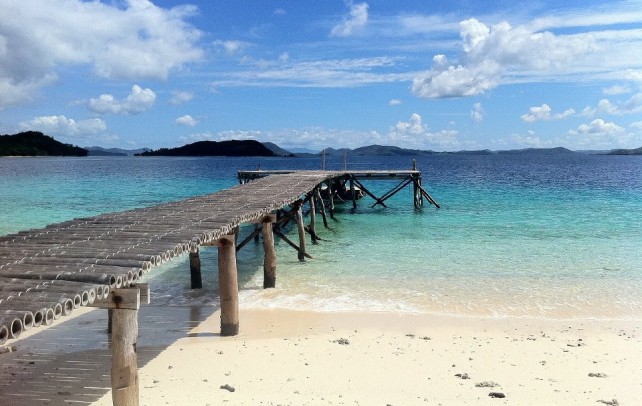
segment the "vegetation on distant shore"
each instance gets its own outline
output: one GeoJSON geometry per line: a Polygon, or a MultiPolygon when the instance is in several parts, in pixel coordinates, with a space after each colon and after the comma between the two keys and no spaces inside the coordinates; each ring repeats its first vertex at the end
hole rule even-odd
{"type": "Polygon", "coordinates": [[[4,135],[0,136],[0,156],[75,156],[82,157],[88,155],[88,151],[83,148],[69,144],[65,144],[55,140],[55,139],[40,132],[30,131],[11,135],[4,135]]]}
{"type": "Polygon", "coordinates": [[[201,141],[175,148],[162,148],[137,154],[137,156],[191,156],[195,157],[200,156],[228,156],[232,157],[247,156],[254,156],[271,157],[276,155],[272,151],[258,141],[250,140],[244,140],[240,141],[232,140],[230,141],[222,141],[218,142],[212,141],[201,141]]]}
{"type": "Polygon", "coordinates": [[[642,155],[642,147],[634,149],[616,149],[609,151],[611,152],[606,153],[606,155],[642,155]]]}

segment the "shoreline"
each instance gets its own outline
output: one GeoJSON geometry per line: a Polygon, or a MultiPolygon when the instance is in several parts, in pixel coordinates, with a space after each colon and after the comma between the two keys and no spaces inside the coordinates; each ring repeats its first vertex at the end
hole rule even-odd
{"type": "MultiPolygon", "coordinates": [[[[222,338],[219,334],[220,311],[211,306],[163,307],[151,305],[140,308],[138,350],[141,405],[181,404],[200,405],[228,404],[243,405],[389,404],[393,405],[508,404],[533,405],[550,404],[579,405],[618,401],[618,405],[634,405],[642,396],[642,321],[503,319],[435,316],[422,314],[367,312],[322,312],[240,309],[240,335],[222,338]],[[502,393],[506,398],[491,398],[490,392],[502,393]]],[[[109,344],[105,331],[106,311],[75,312],[68,320],[45,329],[35,329],[11,343],[17,347],[17,352],[0,355],[2,366],[0,396],[6,396],[9,382],[17,404],[37,404],[60,405],[75,401],[98,406],[111,405],[109,374],[109,344]],[[71,366],[61,379],[60,366],[71,366]],[[35,387],[40,389],[37,399],[30,395],[35,387]]]]}

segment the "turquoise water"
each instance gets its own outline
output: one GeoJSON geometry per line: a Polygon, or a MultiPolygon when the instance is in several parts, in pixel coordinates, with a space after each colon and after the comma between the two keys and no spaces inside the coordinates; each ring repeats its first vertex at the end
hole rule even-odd
{"type": "MultiPolygon", "coordinates": [[[[407,188],[390,200],[390,208],[370,208],[372,201],[364,198],[355,213],[349,205],[338,208],[337,219],[325,230],[319,218],[317,230],[325,240],[308,248],[314,259],[300,264],[293,249],[277,241],[278,269],[276,290],[262,290],[262,246],[251,243],[239,253],[239,274],[242,308],[283,308],[340,311],[356,310],[413,312],[470,316],[568,318],[639,318],[642,312],[642,157],[570,156],[439,156],[418,158],[418,164],[424,175],[424,185],[443,208],[426,207],[418,211],[413,208],[411,190],[407,188]]],[[[83,216],[138,207],[216,191],[236,184],[236,170],[246,169],[319,169],[320,159],[210,158],[96,158],[0,158],[0,235],[83,216]]],[[[216,304],[216,249],[202,249],[205,287],[202,291],[189,291],[189,270],[185,258],[155,268],[150,275],[154,302],[161,305],[216,304]]],[[[405,169],[411,166],[410,158],[349,158],[349,169],[405,169]]],[[[396,182],[365,182],[378,196],[393,187],[396,182]]],[[[328,161],[328,169],[340,169],[343,163],[328,161]]]]}

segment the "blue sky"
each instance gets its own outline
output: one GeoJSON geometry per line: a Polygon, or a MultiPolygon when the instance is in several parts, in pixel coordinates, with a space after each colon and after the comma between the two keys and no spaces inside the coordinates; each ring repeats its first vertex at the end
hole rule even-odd
{"type": "Polygon", "coordinates": [[[37,130],[76,145],[132,148],[145,147],[172,147],[199,140],[253,139],[274,142],[285,148],[355,147],[377,144],[443,151],[563,146],[574,150],[642,147],[642,1],[554,1],[284,1],[164,1],[1,0],[0,5],[0,134],[37,130]]]}

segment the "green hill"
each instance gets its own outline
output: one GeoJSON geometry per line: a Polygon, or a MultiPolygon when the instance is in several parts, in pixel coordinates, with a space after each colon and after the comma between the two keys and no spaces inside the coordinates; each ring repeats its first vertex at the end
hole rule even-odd
{"type": "Polygon", "coordinates": [[[68,144],[64,144],[40,132],[29,131],[11,135],[4,135],[0,136],[0,156],[87,156],[88,151],[82,148],[68,144]]]}
{"type": "Polygon", "coordinates": [[[271,157],[276,155],[272,151],[258,141],[250,140],[245,140],[239,141],[235,140],[218,142],[212,141],[201,141],[175,148],[162,148],[137,154],[137,156],[229,156],[233,157],[246,156],[256,156],[271,157]]]}
{"type": "Polygon", "coordinates": [[[642,155],[642,147],[634,149],[615,149],[610,151],[605,154],[608,155],[642,155]]]}

